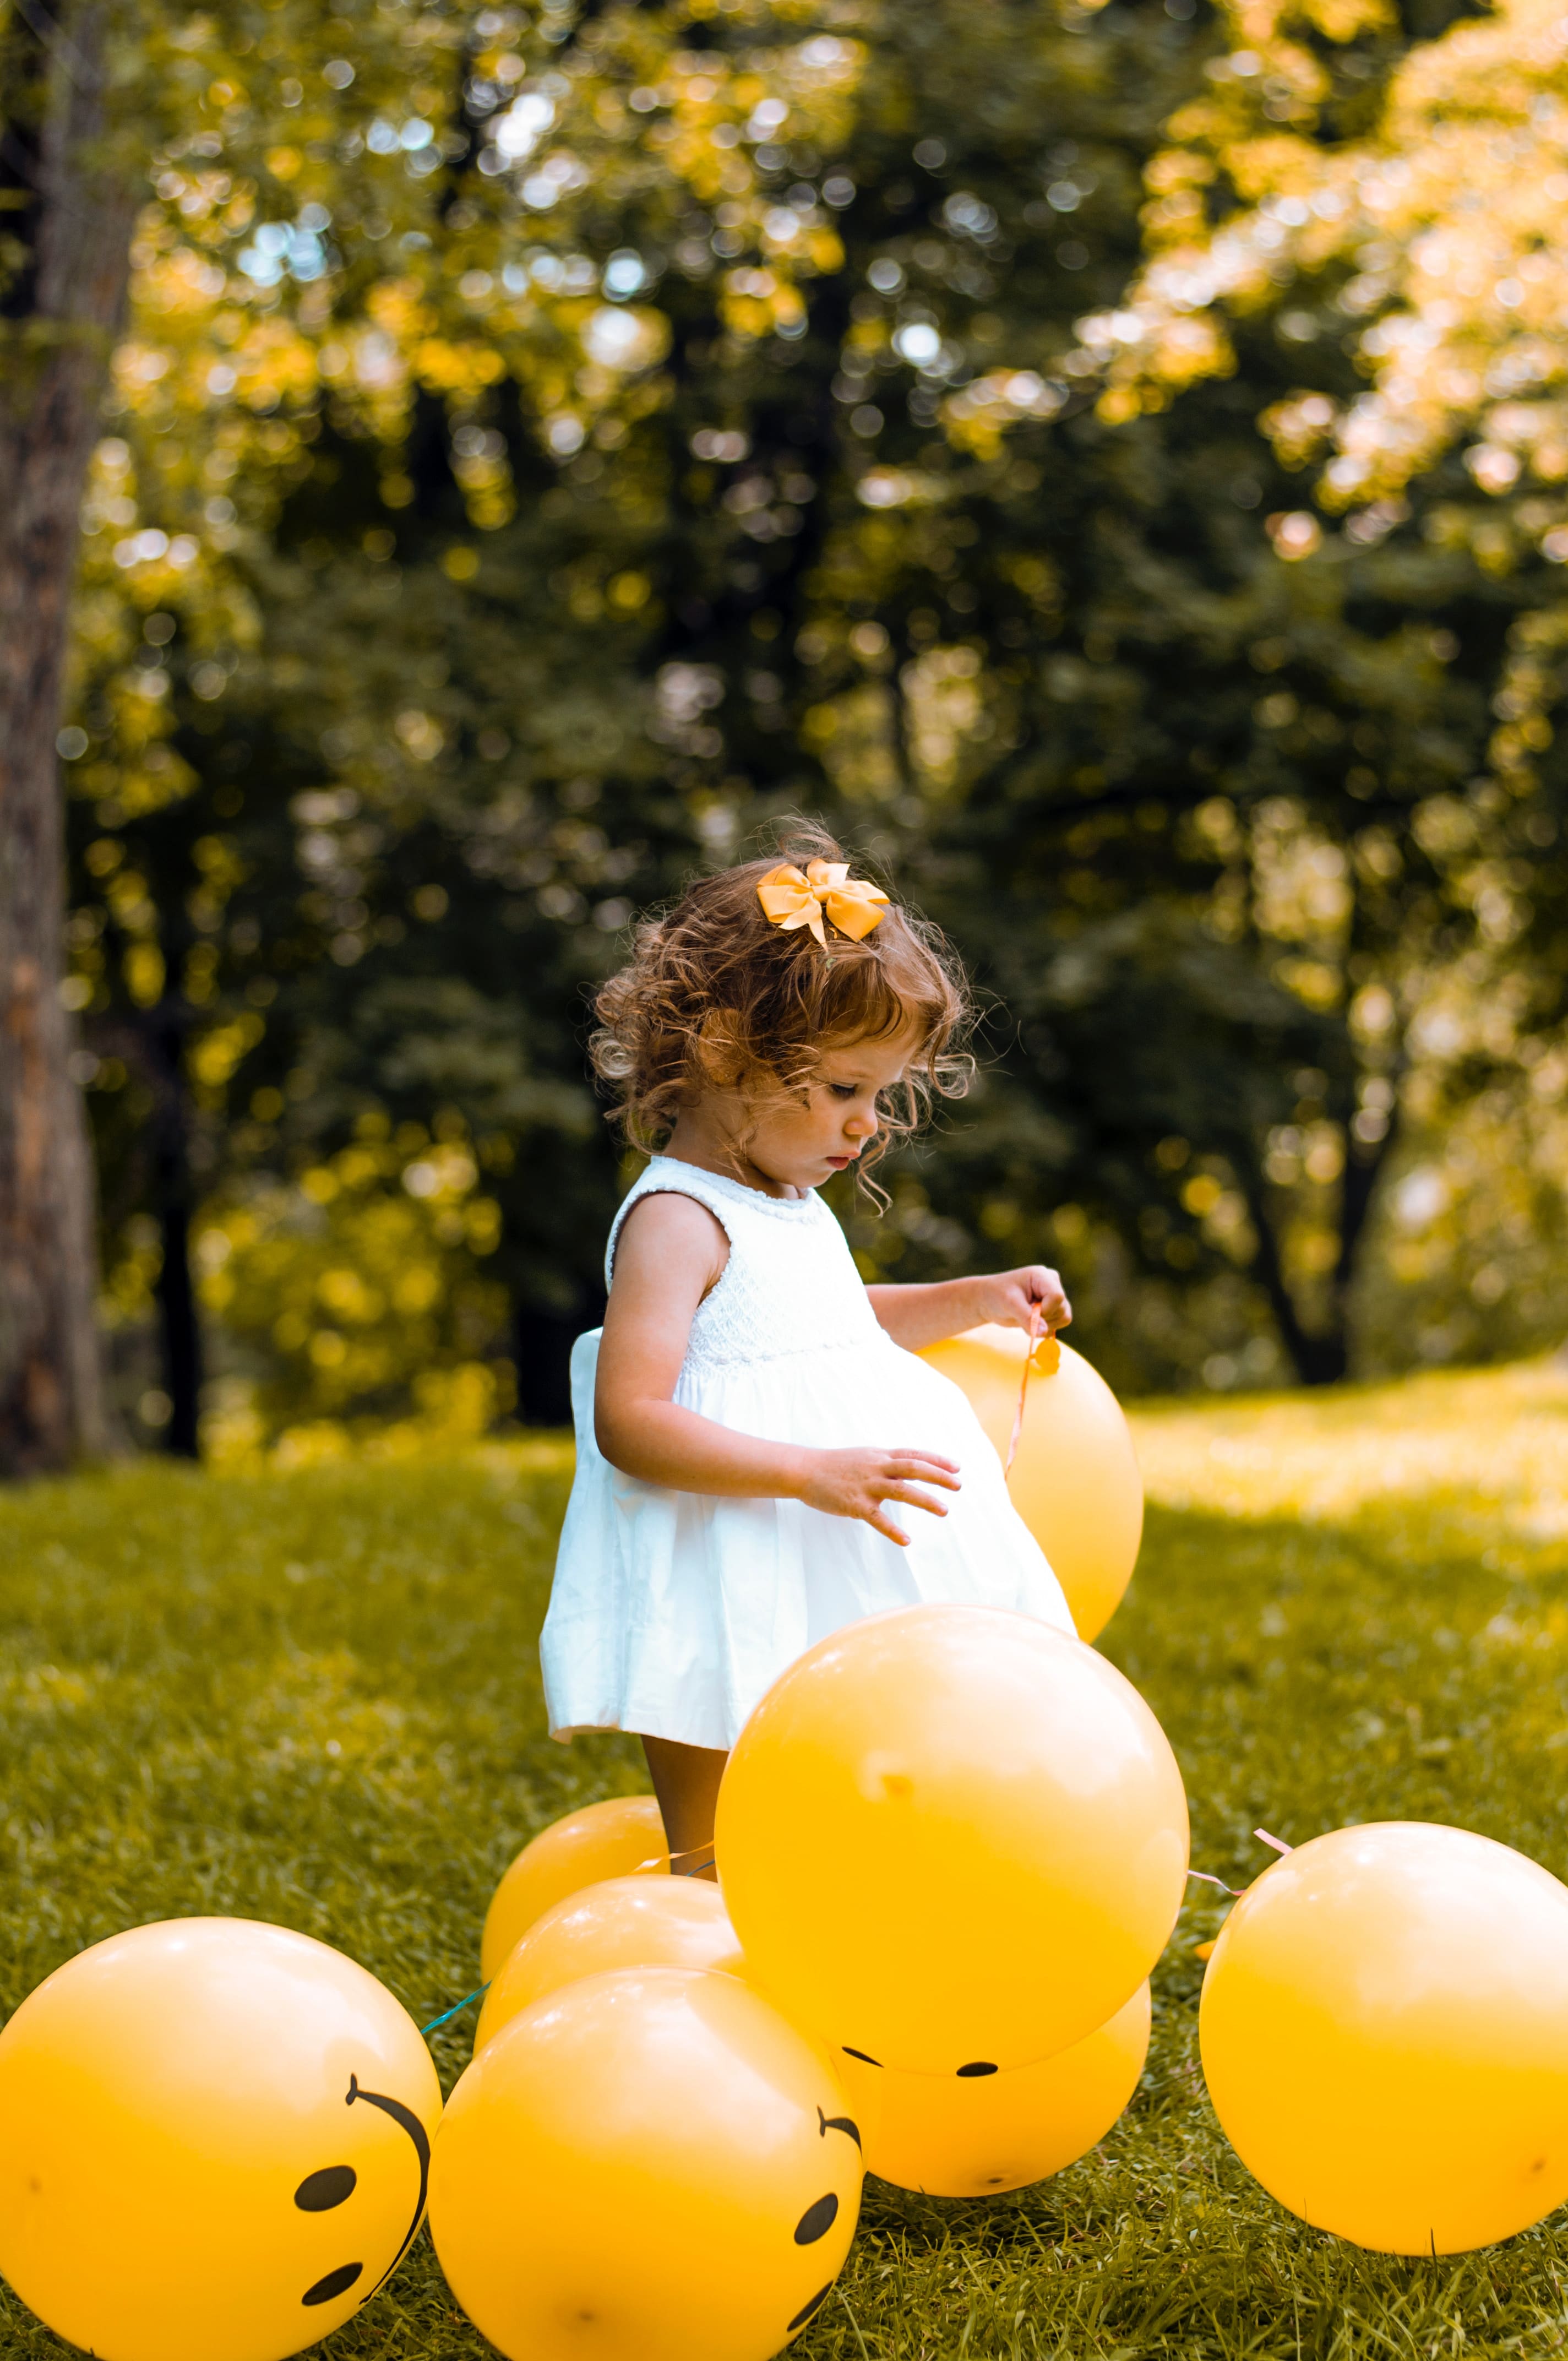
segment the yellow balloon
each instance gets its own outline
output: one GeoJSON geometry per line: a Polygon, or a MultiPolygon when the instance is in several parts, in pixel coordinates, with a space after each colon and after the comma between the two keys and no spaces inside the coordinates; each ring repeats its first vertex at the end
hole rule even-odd
{"type": "Polygon", "coordinates": [[[475,2054],[521,2011],[564,1984],[614,1969],[661,1965],[740,1972],[740,1951],[717,1886],[695,1878],[632,1876],[599,1882],[554,1905],[529,1928],[490,1985],[475,2030],[475,2054]]]}
{"type": "Polygon", "coordinates": [[[1201,2061],[1219,2121],[1245,2165],[1282,2204],[1311,2224],[1366,2247],[1406,2255],[1460,2253],[1513,2235],[1568,2199],[1568,1888],[1517,1851],[1472,1833],[1431,1824],[1387,1823],[1344,1828],[1306,1843],[1266,1871],[1234,1906],[1217,1940],[1205,1977],[1201,2013],[1201,2061]]]}
{"type": "Polygon", "coordinates": [[[144,1926],[101,1943],[65,1963],[25,2001],[0,2033],[0,2272],[58,2335],[110,2361],[282,2361],[342,2325],[376,2290],[405,2253],[423,2216],[430,2148],[442,2106],[434,2068],[418,2030],[392,1995],[364,1969],[314,1939],[279,1927],[233,1919],[196,1918],[144,1926]]]}
{"type": "Polygon", "coordinates": [[[889,2068],[936,2073],[1023,2065],[1066,2048],[1105,2022],[1141,1985],[1166,1943],[1183,1897],[1189,1839],[1184,1790],[1171,1749],[1149,1708],[1120,1673],[1090,1647],[1024,1614],[987,1607],[933,1605],[897,1609],[841,1629],[798,1658],[763,1698],[740,1733],[719,1790],[716,1841],[722,1892],[752,1980],[795,2021],[889,2068]]]}
{"type": "Polygon", "coordinates": [[[1150,1995],[1146,1982],[1108,2023],[1064,2051],[1037,2063],[983,2077],[912,2075],[877,2068],[846,2056],[838,2060],[851,2110],[861,2124],[866,2169],[900,2187],[931,2195],[973,2198],[1024,2187],[1059,2172],[1089,2152],[1118,2121],[1137,2085],[1146,2055],[1150,2027],[1150,1995]]]}
{"type": "Polygon", "coordinates": [[[491,1982],[530,1926],[556,1902],[593,1883],[639,1872],[668,1872],[668,1848],[657,1803],[652,1796],[614,1797],[582,1808],[546,1828],[520,1852],[502,1877],[488,1908],[481,1941],[481,1975],[491,1982]]]}
{"type": "MultiPolygon", "coordinates": [[[[1126,1589],[1139,1552],[1144,1513],[1143,1486],[1127,1422],[1112,1391],[1090,1363],[1061,1341],[1046,1338],[1034,1348],[1016,1454],[1007,1480],[1010,1497],[1060,1581],[1080,1638],[1091,1642],[1106,1625],[1126,1589]]],[[[1022,1331],[987,1324],[931,1346],[922,1356],[961,1388],[1004,1466],[1010,1447],[1030,1344],[1022,1331]]]]}
{"type": "Polygon", "coordinates": [[[863,2175],[858,2133],[827,2059],[741,1981],[711,1971],[653,1968],[604,1972],[562,1988],[512,2019],[476,2058],[453,2092],[433,2165],[430,2223],[439,2258],[457,2301],[510,2361],[768,2361],[826,2301],[853,2236],[863,2175]]]}

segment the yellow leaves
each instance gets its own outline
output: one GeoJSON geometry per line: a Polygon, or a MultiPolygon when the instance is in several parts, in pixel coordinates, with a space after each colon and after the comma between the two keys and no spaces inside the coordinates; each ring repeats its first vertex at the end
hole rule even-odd
{"type": "Polygon", "coordinates": [[[153,1007],[162,998],[166,971],[162,951],[155,942],[143,940],[129,945],[125,955],[124,971],[126,987],[137,1005],[144,1008],[153,1007]]]}
{"type": "Polygon", "coordinates": [[[1211,185],[1218,175],[1214,159],[1187,149],[1172,148],[1155,155],[1145,172],[1146,185],[1157,195],[1169,195],[1180,190],[1198,190],[1211,185]]]}
{"type": "Polygon", "coordinates": [[[1310,390],[1295,393],[1262,412],[1257,423],[1288,467],[1300,467],[1314,456],[1332,433],[1339,414],[1337,405],[1326,395],[1310,390]]]}
{"type": "Polygon", "coordinates": [[[901,686],[905,698],[906,735],[911,760],[924,791],[933,796],[949,795],[963,778],[965,751],[992,734],[985,725],[987,696],[992,685],[985,682],[979,653],[966,644],[931,646],[905,668],[901,686]]]}
{"type": "Polygon", "coordinates": [[[779,331],[786,334],[805,319],[805,305],[795,287],[779,280],[773,270],[745,268],[727,273],[720,302],[721,316],[732,334],[756,341],[779,331]]]}
{"type": "Polygon", "coordinates": [[[440,724],[426,711],[411,708],[397,714],[394,725],[395,733],[412,760],[422,763],[432,762],[445,745],[445,735],[440,724]]]}
{"type": "Polygon", "coordinates": [[[248,1010],[233,1020],[201,1036],[192,1044],[188,1060],[193,1080],[205,1090],[216,1093],[227,1082],[245,1055],[262,1038],[265,1028],[261,1016],[248,1010]]]}
{"type": "MultiPolygon", "coordinates": [[[[1332,148],[1267,124],[1299,119],[1321,98],[1321,67],[1283,36],[1287,15],[1277,0],[1232,0],[1225,17],[1232,50],[1211,65],[1212,93],[1179,114],[1171,128],[1180,146],[1154,159],[1145,227],[1155,256],[1127,300],[1142,334],[1111,372],[1113,383],[1190,382],[1222,355],[1167,342],[1178,321],[1274,304],[1292,275],[1354,264],[1337,308],[1360,328],[1358,350],[1373,383],[1367,396],[1325,421],[1307,416],[1298,397],[1274,407],[1264,423],[1288,465],[1329,453],[1321,496],[1334,506],[1387,502],[1454,441],[1475,436],[1466,462],[1479,489],[1499,498],[1523,487],[1528,473],[1549,484],[1568,480],[1568,402],[1554,390],[1568,378],[1568,264],[1559,231],[1568,194],[1568,118],[1557,93],[1565,52],[1561,12],[1552,0],[1507,0],[1481,23],[1467,19],[1434,40],[1413,45],[1391,79],[1377,137],[1332,148]],[[1194,192],[1224,172],[1243,203],[1212,227],[1201,222],[1194,192]]],[[[1308,0],[1294,12],[1331,41],[1344,42],[1390,22],[1381,0],[1308,0]]],[[[1501,525],[1467,535],[1481,563],[1500,571],[1512,562],[1510,539],[1501,525]]]]}
{"type": "Polygon", "coordinates": [[[650,308],[606,304],[595,307],[581,322],[579,335],[585,352],[596,366],[617,376],[626,376],[651,368],[664,357],[670,346],[670,324],[662,313],[650,308]]]}
{"type": "Polygon", "coordinates": [[[1030,555],[1013,559],[1005,564],[1005,570],[1017,588],[1039,609],[1050,610],[1061,606],[1062,591],[1059,571],[1053,561],[1043,555],[1030,555]]]}
{"type": "Polygon", "coordinates": [[[268,170],[277,180],[286,184],[297,179],[303,162],[302,155],[296,147],[280,146],[268,150],[265,159],[268,170]]]}
{"type": "Polygon", "coordinates": [[[896,692],[882,680],[870,680],[828,702],[810,708],[803,733],[818,752],[839,792],[853,802],[885,802],[897,793],[901,783],[893,728],[892,697],[896,692]]]}
{"type": "Polygon", "coordinates": [[[431,1143],[413,1156],[379,1137],[361,1140],[302,1175],[296,1189],[270,1182],[239,1202],[208,1208],[195,1242],[201,1299],[231,1330],[269,1356],[274,1368],[254,1395],[249,1446],[280,1429],[409,1407],[423,1421],[488,1423],[506,1402],[505,1375],[478,1359],[499,1334],[505,1316],[504,1292],[478,1278],[473,1260],[499,1244],[501,1216],[493,1200],[477,1193],[477,1167],[461,1140],[431,1143]]]}
{"type": "Polygon", "coordinates": [[[454,545],[444,553],[440,561],[442,569],[448,578],[458,583],[472,580],[477,574],[479,562],[477,552],[468,545],[454,545]]]}
{"type": "Polygon", "coordinates": [[[422,337],[413,346],[409,360],[413,374],[427,390],[452,397],[471,397],[500,380],[506,374],[506,359],[491,344],[472,338],[460,340],[439,335],[422,337]]]}
{"type": "Polygon", "coordinates": [[[1288,562],[1296,562],[1314,555],[1321,545],[1321,529],[1315,518],[1308,511],[1290,511],[1270,515],[1265,522],[1277,555],[1288,562]]]}

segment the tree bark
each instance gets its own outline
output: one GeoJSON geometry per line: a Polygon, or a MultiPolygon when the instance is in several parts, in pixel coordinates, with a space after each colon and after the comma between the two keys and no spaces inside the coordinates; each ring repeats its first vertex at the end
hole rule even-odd
{"type": "Polygon", "coordinates": [[[1340,1383],[1350,1374],[1350,1297],[1378,1178],[1396,1143],[1400,1109],[1397,1098],[1382,1139],[1375,1144],[1358,1142],[1347,1126],[1341,1203],[1339,1248],[1331,1280],[1332,1325],[1326,1334],[1315,1334],[1303,1327],[1284,1274],[1278,1245],[1271,1224],[1261,1173],[1243,1145],[1232,1142],[1231,1161],[1240,1179],[1259,1247],[1254,1271],[1267,1297],[1283,1342],[1302,1384],[1309,1386],[1340,1383]]]}
{"type": "Polygon", "coordinates": [[[107,8],[90,0],[60,19],[13,10],[3,49],[6,85],[4,170],[9,202],[0,220],[8,248],[0,291],[0,1474],[59,1468],[104,1447],[106,1434],[96,1317],[93,1175],[84,1110],[68,1068],[72,1031],[62,1004],[63,820],[56,748],[82,490],[114,337],[123,314],[136,194],[110,169],[104,60],[107,8]]]}
{"type": "Polygon", "coordinates": [[[175,1455],[194,1460],[200,1457],[199,1426],[203,1363],[201,1326],[191,1262],[191,1233],[194,1210],[189,1148],[190,1113],[184,1070],[187,1016],[178,1002],[165,1002],[147,1021],[155,1096],[155,1177],[162,1253],[157,1290],[162,1339],[164,1382],[171,1409],[164,1446],[175,1455]]]}

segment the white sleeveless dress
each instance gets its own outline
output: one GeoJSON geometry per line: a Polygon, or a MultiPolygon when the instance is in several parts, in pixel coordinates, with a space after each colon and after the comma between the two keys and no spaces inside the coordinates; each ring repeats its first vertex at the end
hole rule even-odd
{"type": "Polygon", "coordinates": [[[607,1283],[621,1224],[633,1204],[652,1192],[683,1193],[707,1207],[727,1233],[730,1252],[721,1278],[696,1312],[674,1400],[733,1430],[775,1441],[821,1447],[919,1446],[959,1462],[962,1481],[945,1519],[894,1502],[889,1511],[911,1536],[902,1548],[861,1521],[834,1517],[789,1499],[718,1499],[654,1486],[626,1476],[605,1460],[595,1440],[594,1399],[599,1330],[577,1339],[570,1369],[578,1458],[540,1648],[552,1735],[613,1728],[714,1749],[729,1749],[767,1687],[810,1645],[843,1625],[888,1609],[939,1600],[1019,1609],[1071,1633],[1070,1611],[1050,1566],[1012,1505],[998,1458],[959,1389],[889,1337],[878,1323],[839,1224],[815,1194],[783,1201],[671,1158],[654,1158],[619,1209],[607,1253],[607,1283]]]}

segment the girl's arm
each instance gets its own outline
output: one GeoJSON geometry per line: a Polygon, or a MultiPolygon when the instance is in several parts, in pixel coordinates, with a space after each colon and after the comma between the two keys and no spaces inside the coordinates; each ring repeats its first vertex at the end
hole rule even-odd
{"type": "Polygon", "coordinates": [[[1037,1334],[1052,1333],[1070,1323],[1073,1314],[1057,1271],[1036,1264],[1001,1273],[923,1285],[875,1285],[866,1290],[876,1318],[894,1341],[911,1352],[985,1323],[1015,1326],[1037,1334]]]}
{"type": "Polygon", "coordinates": [[[728,1258],[728,1242],[717,1219],[693,1199],[661,1193],[639,1202],[621,1226],[598,1359],[595,1405],[595,1435],[603,1456],[628,1476],[662,1487],[718,1497],[795,1499],[828,1513],[859,1519],[902,1545],[908,1538],[884,1511],[883,1502],[897,1501],[945,1516],[945,1507],[919,1485],[959,1489],[956,1464],[924,1451],[901,1447],[825,1450],[777,1444],[734,1431],[673,1402],[696,1308],[721,1276],[728,1258]]]}

